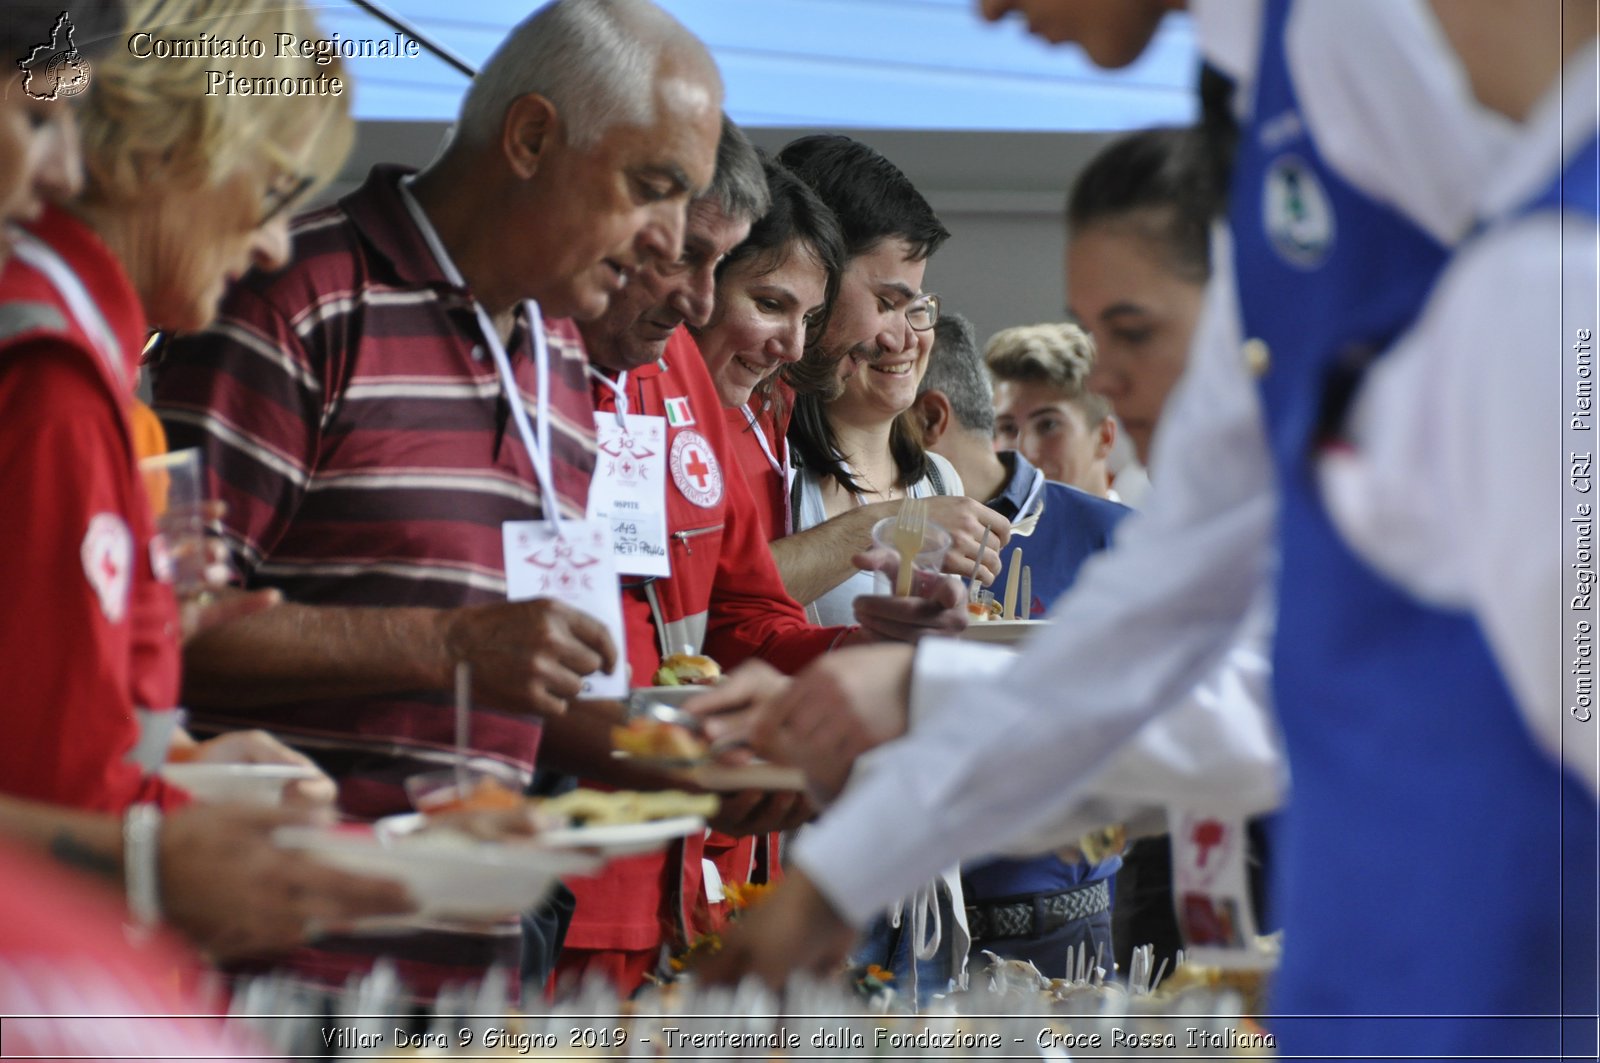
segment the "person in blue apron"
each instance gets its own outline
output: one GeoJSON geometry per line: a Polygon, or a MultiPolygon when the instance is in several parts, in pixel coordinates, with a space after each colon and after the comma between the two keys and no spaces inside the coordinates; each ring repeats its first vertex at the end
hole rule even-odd
{"type": "MultiPolygon", "coordinates": [[[[1592,859],[1593,805],[1535,748],[1475,616],[1426,604],[1371,569],[1329,521],[1315,474],[1317,453],[1338,429],[1337,399],[1415,317],[1447,260],[1448,248],[1331,169],[1308,134],[1266,138],[1263,127],[1299,113],[1302,105],[1282,46],[1291,4],[1268,4],[1252,131],[1242,139],[1233,192],[1234,266],[1241,313],[1278,474],[1280,521],[1275,694],[1294,773],[1294,792],[1280,833],[1285,847],[1276,890],[1292,942],[1277,980],[1275,1011],[1309,1015],[1535,1014],[1559,1001],[1560,967],[1550,963],[1562,937],[1561,873],[1564,856],[1592,859]],[[1386,875],[1360,874],[1381,838],[1404,839],[1386,875]],[[1540,957],[1511,975],[1483,957],[1540,957]],[[1352,949],[1351,924],[1370,928],[1352,949]]],[[[1282,1048],[1291,1054],[1521,1052],[1536,1039],[1525,1022],[1347,1019],[1282,1021],[1282,1048]]]]}
{"type": "MultiPolygon", "coordinates": [[[[1233,183],[1236,263],[1224,245],[1196,357],[1154,444],[1172,459],[1173,488],[1086,577],[1007,676],[1012,699],[980,735],[962,714],[984,687],[971,652],[863,653],[813,668],[776,702],[795,716],[846,667],[874,669],[875,681],[845,692],[851,705],[879,702],[909,681],[917,726],[908,741],[881,749],[793,854],[791,878],[718,957],[720,969],[776,973],[821,961],[874,905],[937,864],[1020,836],[1070,804],[1075,779],[1211,660],[1227,624],[1267,580],[1279,587],[1278,708],[1288,734],[1296,794],[1279,839],[1278,887],[1289,958],[1279,976],[1274,1011],[1313,1018],[1277,1019],[1278,1049],[1293,1055],[1556,1052],[1556,1009],[1593,998],[1593,779],[1586,794],[1521,717],[1549,711],[1550,702],[1528,699],[1522,659],[1554,664],[1555,640],[1523,653],[1493,620],[1499,595],[1481,590],[1468,609],[1443,609],[1372,571],[1331,524],[1314,476],[1363,370],[1415,322],[1454,248],[1467,236],[1486,176],[1507,165],[1502,138],[1473,109],[1427,10],[1419,3],[1277,4],[1197,7],[1207,54],[1260,83],[1241,95],[1248,116],[1233,183]],[[1166,565],[1153,586],[1139,586],[1135,573],[1158,557],[1166,565]],[[881,880],[859,874],[852,857],[871,850],[881,880]],[[785,940],[780,927],[799,919],[807,941],[785,940]]],[[[1448,409],[1426,389],[1405,395],[1413,416],[1448,409]]],[[[1001,2],[987,9],[1023,8],[1042,30],[1041,9],[1072,5],[1001,2]]],[[[1470,309],[1479,320],[1505,309],[1482,295],[1470,309]]]]}

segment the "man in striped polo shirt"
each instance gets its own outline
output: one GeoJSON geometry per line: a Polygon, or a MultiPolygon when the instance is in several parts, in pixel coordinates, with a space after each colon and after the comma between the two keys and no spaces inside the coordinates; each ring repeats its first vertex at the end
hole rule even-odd
{"type": "MultiPolygon", "coordinates": [[[[476,701],[471,742],[483,765],[526,783],[537,755],[540,716],[561,712],[585,674],[613,665],[617,651],[599,623],[555,600],[506,603],[501,524],[544,516],[551,491],[563,517],[583,518],[596,446],[584,351],[570,320],[598,317],[636,268],[680,256],[688,200],[710,182],[720,128],[721,80],[704,46],[648,0],[557,0],[515,28],[471,85],[447,150],[414,179],[396,167],[376,166],[361,189],[295,225],[292,265],[272,277],[253,275],[232,290],[216,326],[170,345],[156,369],[156,403],[176,447],[201,446],[228,514],[224,533],[248,585],[282,588],[286,604],[192,644],[185,687],[204,724],[264,726],[309,749],[341,783],[344,809],[365,818],[406,810],[402,779],[448,759],[453,738],[448,693],[457,662],[471,663],[476,701]],[[548,473],[515,426],[513,401],[532,411],[548,402],[548,473]],[[547,386],[537,380],[534,335],[542,314],[549,366],[547,386]]],[[[518,934],[513,926],[496,936],[439,935],[404,947],[403,975],[423,991],[497,961],[515,963],[518,934]]]]}

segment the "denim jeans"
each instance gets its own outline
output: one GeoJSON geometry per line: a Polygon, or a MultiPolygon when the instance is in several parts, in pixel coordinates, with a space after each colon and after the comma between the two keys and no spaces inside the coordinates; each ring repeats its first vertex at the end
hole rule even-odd
{"type": "Polygon", "coordinates": [[[893,986],[898,994],[909,999],[912,993],[912,966],[914,961],[916,971],[915,1006],[924,1007],[934,996],[948,992],[956,973],[952,953],[951,940],[955,917],[948,890],[941,883],[937,890],[942,934],[937,953],[929,960],[913,960],[913,925],[909,901],[902,912],[899,927],[893,926],[887,915],[880,916],[871,923],[858,940],[850,958],[850,964],[863,967],[874,963],[894,975],[893,986]]]}

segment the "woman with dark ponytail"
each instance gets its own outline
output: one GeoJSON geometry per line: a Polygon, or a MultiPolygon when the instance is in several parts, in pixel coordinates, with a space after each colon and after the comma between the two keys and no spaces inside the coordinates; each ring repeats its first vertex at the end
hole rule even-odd
{"type": "Polygon", "coordinates": [[[1066,258],[1067,287],[1071,313],[1095,341],[1096,362],[1089,386],[1109,398],[1142,461],[1149,464],[1150,441],[1166,398],[1184,369],[1210,271],[1210,225],[1223,206],[1212,138],[1197,128],[1153,128],[1118,139],[1092,160],[1072,188],[1067,207],[1069,242],[1066,258]]]}

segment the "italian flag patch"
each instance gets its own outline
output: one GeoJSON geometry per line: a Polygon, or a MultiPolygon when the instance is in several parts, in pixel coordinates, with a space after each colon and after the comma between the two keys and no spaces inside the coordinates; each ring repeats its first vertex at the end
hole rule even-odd
{"type": "Polygon", "coordinates": [[[678,427],[693,425],[695,421],[691,411],[687,397],[674,397],[665,399],[665,408],[667,420],[671,426],[678,427]]]}

